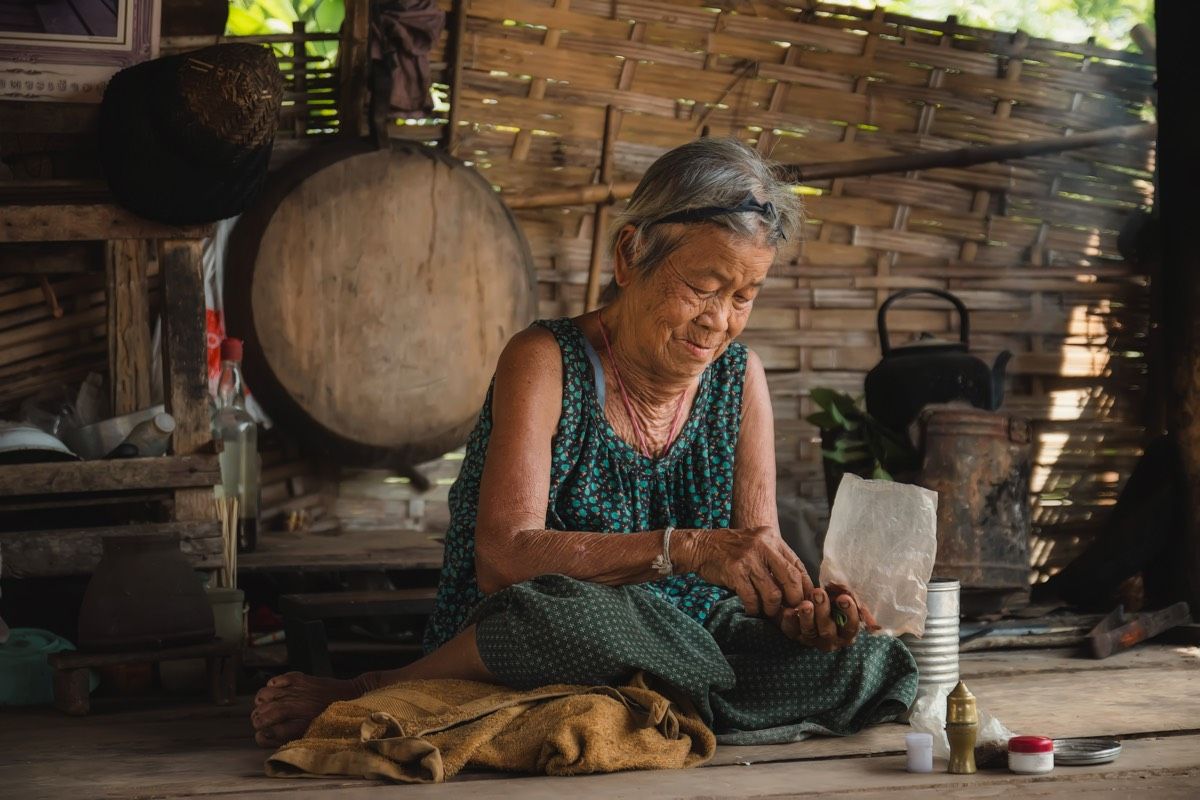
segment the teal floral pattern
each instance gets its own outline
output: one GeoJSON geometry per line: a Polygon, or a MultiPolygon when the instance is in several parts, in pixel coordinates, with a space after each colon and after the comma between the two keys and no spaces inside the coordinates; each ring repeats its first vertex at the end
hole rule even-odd
{"type": "MultiPolygon", "coordinates": [[[[614,432],[599,404],[592,367],[586,355],[582,330],[569,318],[536,322],[554,335],[563,355],[563,392],[561,416],[552,445],[551,479],[545,524],[547,529],[622,533],[660,529],[670,525],[680,528],[719,528],[730,526],[735,448],[738,439],[747,350],[737,341],[704,371],[690,414],[675,442],[660,459],[648,459],[614,432]]],[[[425,633],[424,645],[428,652],[454,637],[483,598],[475,580],[475,530],[480,482],[491,429],[491,389],[469,440],[461,472],[450,493],[451,523],[446,537],[444,563],[439,582],[436,608],[425,633]]],[[[695,573],[675,576],[638,586],[703,624],[718,602],[730,596],[729,591],[703,581],[695,573]]]]}

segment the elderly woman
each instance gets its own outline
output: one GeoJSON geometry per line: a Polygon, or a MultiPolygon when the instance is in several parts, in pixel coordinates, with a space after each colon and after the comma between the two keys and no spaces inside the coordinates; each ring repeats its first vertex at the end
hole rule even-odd
{"type": "Polygon", "coordinates": [[[773,421],[767,380],[760,359],[738,341],[781,243],[799,229],[798,201],[754,151],[732,140],[704,138],[668,152],[649,168],[615,227],[611,243],[614,277],[604,308],[572,319],[539,322],[514,337],[502,354],[450,499],[452,519],[434,614],[425,633],[426,656],[407,667],[344,681],[285,674],[260,691],[253,716],[258,743],[272,747],[297,736],[325,705],[391,682],[450,676],[524,688],[553,683],[616,684],[640,669],[698,712],[727,742],[782,742],[812,731],[847,734],[900,714],[915,696],[916,672],[911,656],[895,638],[859,633],[875,626],[869,611],[841,586],[814,587],[802,563],[780,537],[776,508],[773,421]]]}

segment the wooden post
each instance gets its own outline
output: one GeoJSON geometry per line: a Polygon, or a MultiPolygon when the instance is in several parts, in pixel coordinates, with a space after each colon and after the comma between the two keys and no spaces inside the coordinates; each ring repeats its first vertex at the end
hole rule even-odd
{"type": "MultiPolygon", "coordinates": [[[[585,298],[585,311],[591,311],[598,307],[600,292],[600,273],[603,262],[609,217],[610,200],[596,204],[594,216],[590,259],[585,298]]],[[[606,186],[611,183],[613,168],[613,150],[620,126],[622,113],[612,105],[607,105],[606,110],[605,127],[602,145],[599,175],[599,183],[606,186]]]]}
{"type": "Polygon", "coordinates": [[[448,77],[450,106],[446,129],[443,133],[443,146],[446,153],[453,156],[458,140],[457,130],[461,116],[461,103],[463,59],[466,32],[467,10],[467,0],[453,0],[452,11],[454,27],[449,44],[450,73],[448,77]]]}
{"type": "MultiPolygon", "coordinates": [[[[205,324],[205,306],[202,281],[201,244],[200,240],[164,240],[159,242],[159,257],[163,286],[163,322],[164,392],[167,410],[176,418],[176,429],[172,438],[172,450],[175,455],[190,455],[203,451],[211,441],[211,424],[208,404],[207,359],[205,324]]],[[[207,489],[181,489],[175,491],[175,521],[213,519],[212,492],[207,489]]]]}
{"type": "Polygon", "coordinates": [[[147,288],[147,243],[144,239],[110,240],[106,245],[106,259],[108,312],[107,319],[110,386],[113,415],[120,415],[147,408],[151,403],[151,340],[149,306],[147,288]]]}
{"type": "Polygon", "coordinates": [[[1200,155],[1194,147],[1194,131],[1200,129],[1200,105],[1196,105],[1192,83],[1193,60],[1191,36],[1197,21],[1194,3],[1156,2],[1156,28],[1158,35],[1158,88],[1159,148],[1157,153],[1159,192],[1156,202],[1163,225],[1163,254],[1161,276],[1164,312],[1162,336],[1170,388],[1166,401],[1168,431],[1177,445],[1182,461],[1185,520],[1178,557],[1183,564],[1192,614],[1200,614],[1200,249],[1195,240],[1196,198],[1194,189],[1200,179],[1200,155]]]}
{"type": "Polygon", "coordinates": [[[367,87],[370,73],[369,36],[369,0],[346,0],[345,5],[345,14],[338,56],[338,71],[339,92],[338,115],[340,134],[345,137],[356,138],[368,135],[364,117],[367,87]]]}

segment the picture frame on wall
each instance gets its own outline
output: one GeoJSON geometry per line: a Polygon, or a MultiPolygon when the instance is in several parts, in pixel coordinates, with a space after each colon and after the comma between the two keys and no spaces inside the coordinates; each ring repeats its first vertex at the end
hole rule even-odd
{"type": "Polygon", "coordinates": [[[84,102],[98,103],[109,78],[121,69],[156,56],[158,51],[160,0],[0,0],[0,100],[84,102]]]}

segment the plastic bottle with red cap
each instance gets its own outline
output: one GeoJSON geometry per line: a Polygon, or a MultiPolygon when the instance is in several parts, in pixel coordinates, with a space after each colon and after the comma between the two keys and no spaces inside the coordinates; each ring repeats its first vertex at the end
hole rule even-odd
{"type": "Polygon", "coordinates": [[[1022,774],[1039,774],[1051,772],[1054,766],[1054,741],[1046,736],[1013,736],[1008,742],[1008,765],[1011,772],[1022,774]]]}
{"type": "Polygon", "coordinates": [[[244,384],[241,368],[243,349],[241,340],[227,337],[221,344],[222,369],[217,388],[216,408],[213,418],[213,435],[220,443],[221,451],[219,459],[221,475],[218,496],[238,498],[238,551],[251,552],[256,548],[257,536],[260,482],[260,463],[257,445],[257,425],[246,409],[244,384]]]}

